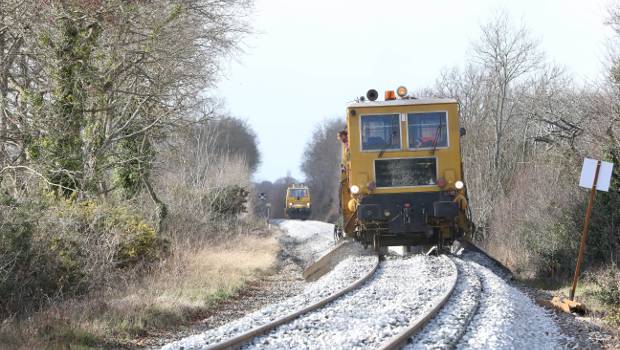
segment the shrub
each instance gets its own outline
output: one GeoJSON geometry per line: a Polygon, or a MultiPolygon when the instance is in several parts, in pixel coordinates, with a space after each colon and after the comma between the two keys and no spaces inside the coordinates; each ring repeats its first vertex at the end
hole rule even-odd
{"type": "Polygon", "coordinates": [[[81,281],[83,277],[77,257],[78,253],[74,242],[58,234],[42,235],[38,228],[34,209],[26,207],[11,209],[4,208],[0,222],[0,312],[16,312],[35,305],[46,298],[69,293],[78,292],[84,288],[81,281]]]}
{"type": "Polygon", "coordinates": [[[207,196],[208,206],[212,212],[227,217],[232,217],[247,211],[245,207],[249,192],[243,187],[236,185],[230,185],[224,187],[210,190],[207,196]]]}
{"type": "Polygon", "coordinates": [[[596,299],[605,304],[615,306],[620,306],[620,269],[615,265],[611,265],[598,273],[591,275],[589,279],[596,287],[592,294],[596,299]]]}
{"type": "Polygon", "coordinates": [[[115,257],[118,266],[124,267],[134,265],[140,262],[152,262],[158,260],[161,256],[161,254],[167,251],[168,244],[157,236],[154,228],[142,221],[135,218],[122,223],[120,242],[117,249],[115,257]]]}
{"type": "Polygon", "coordinates": [[[524,226],[516,230],[524,242],[524,249],[530,255],[529,267],[537,277],[563,277],[571,275],[574,266],[575,252],[577,248],[579,238],[578,231],[573,227],[568,219],[564,220],[557,218],[557,220],[540,226],[533,223],[523,222],[524,226]]]}
{"type": "Polygon", "coordinates": [[[91,201],[74,202],[62,200],[47,202],[43,205],[22,205],[15,208],[2,207],[0,219],[0,313],[25,311],[51,299],[84,294],[93,289],[105,286],[120,276],[120,269],[152,263],[167,252],[167,242],[156,235],[154,228],[128,207],[115,207],[108,204],[91,201]]]}
{"type": "Polygon", "coordinates": [[[4,207],[0,207],[1,212],[0,221],[0,311],[5,308],[4,304],[13,301],[15,297],[19,297],[19,293],[22,283],[27,280],[27,274],[31,259],[32,241],[32,226],[27,217],[24,213],[4,207]]]}

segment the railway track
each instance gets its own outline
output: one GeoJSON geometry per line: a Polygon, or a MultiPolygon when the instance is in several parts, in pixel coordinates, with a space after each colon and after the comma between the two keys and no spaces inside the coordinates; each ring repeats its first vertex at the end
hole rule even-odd
{"type": "MultiPolygon", "coordinates": [[[[436,349],[471,348],[531,347],[553,348],[557,341],[548,337],[554,328],[544,317],[543,311],[532,308],[531,301],[507,285],[489,269],[479,264],[471,257],[428,257],[417,255],[404,258],[389,257],[383,262],[368,256],[351,261],[346,266],[357,266],[357,272],[343,283],[325,291],[326,283],[320,282],[311,294],[316,296],[306,304],[287,304],[287,308],[266,319],[250,318],[195,336],[193,341],[181,341],[176,344],[169,344],[165,349],[288,349],[292,348],[317,349],[436,349]],[[532,337],[523,337],[519,334],[530,334],[532,337]]],[[[327,279],[334,278],[332,273],[327,279]]]]}
{"type": "Polygon", "coordinates": [[[261,320],[246,320],[241,324],[226,327],[226,333],[215,329],[191,342],[168,345],[165,349],[286,349],[291,348],[334,349],[442,349],[500,347],[510,344],[520,344],[528,348],[533,344],[554,344],[554,339],[541,338],[542,332],[547,338],[552,326],[542,319],[542,314],[528,305],[529,301],[503,282],[495,273],[479,263],[474,254],[458,257],[427,257],[416,255],[403,258],[388,257],[382,263],[372,256],[353,257],[348,266],[358,266],[355,275],[330,289],[324,291],[325,286],[332,284],[319,283],[310,295],[316,296],[306,303],[288,303],[284,311],[274,313],[271,318],[261,320]],[[532,338],[515,336],[520,333],[533,334],[532,338]],[[517,331],[510,331],[515,327],[521,328],[517,331]]]}
{"type": "MultiPolygon", "coordinates": [[[[560,332],[553,320],[526,295],[506,282],[507,274],[483,254],[466,250],[462,255],[435,257],[411,255],[402,258],[388,257],[380,263],[376,258],[354,249],[345,254],[332,270],[315,282],[307,284],[302,293],[268,305],[223,325],[166,344],[162,349],[169,350],[223,349],[232,348],[257,349],[401,349],[408,350],[423,349],[484,348],[557,348],[568,342],[560,332]]],[[[306,224],[299,227],[289,227],[291,238],[304,247],[302,251],[318,251],[320,238],[307,240],[318,228],[306,224]]]]}
{"type": "Polygon", "coordinates": [[[390,350],[399,349],[407,343],[409,339],[422,330],[425,325],[434,317],[437,315],[450,298],[457,284],[458,276],[459,276],[456,264],[448,258],[444,256],[450,263],[455,273],[451,277],[448,290],[442,295],[440,299],[431,309],[420,315],[407,327],[399,333],[391,338],[380,346],[378,350],[390,350]]]}
{"type": "Polygon", "coordinates": [[[248,331],[218,343],[206,347],[205,350],[211,350],[234,349],[238,348],[249,342],[254,338],[273,330],[280,326],[289,322],[307,313],[320,308],[342,296],[360,287],[374,275],[379,265],[379,260],[378,256],[375,263],[370,271],[346,287],[334,293],[329,296],[318,301],[301,309],[279,318],[268,323],[254,328],[248,331]]]}
{"type": "MultiPolygon", "coordinates": [[[[299,333],[309,339],[313,338],[312,334],[305,334],[309,330],[300,324],[309,323],[316,327],[326,323],[336,315],[347,314],[347,310],[337,309],[337,303],[347,304],[341,299],[345,295],[355,303],[359,303],[359,299],[363,299],[364,293],[358,289],[366,283],[363,290],[375,288],[385,283],[387,279],[394,279],[398,272],[401,262],[397,259],[387,263],[397,264],[390,268],[384,266],[377,277],[377,270],[381,268],[378,258],[373,267],[365,274],[348,286],[324,298],[298,310],[272,321],[244,332],[228,339],[200,348],[212,350],[241,348],[246,346],[262,348],[267,347],[277,348],[296,347],[326,347],[325,344],[304,344],[294,343],[300,339],[299,333]],[[312,315],[331,308],[336,308],[324,315],[312,315]],[[284,334],[275,333],[278,328],[284,334]],[[291,338],[290,342],[287,337],[291,338]]],[[[401,347],[441,310],[454,291],[458,277],[458,271],[456,265],[447,257],[434,258],[435,265],[441,265],[442,275],[439,279],[443,287],[430,286],[424,291],[427,295],[412,304],[413,297],[402,305],[409,305],[409,313],[404,313],[397,319],[388,320],[385,324],[390,331],[380,330],[381,334],[368,344],[362,344],[352,336],[350,347],[371,347],[383,349],[396,349],[401,347]],[[428,295],[428,292],[436,289],[441,290],[441,294],[428,295]],[[397,335],[395,329],[399,330],[397,335]]],[[[394,293],[391,297],[399,304],[403,295],[402,290],[394,293]]],[[[378,298],[382,298],[381,290],[365,291],[378,298]]],[[[358,313],[366,313],[361,305],[358,313]]],[[[344,343],[333,347],[349,347],[344,343]]],[[[407,275],[396,276],[407,280],[407,275]]],[[[390,304],[388,295],[386,305],[390,304]]],[[[369,330],[363,332],[365,337],[369,330]]],[[[344,330],[343,337],[347,336],[344,330]]]]}
{"type": "Polygon", "coordinates": [[[426,324],[424,328],[413,336],[410,343],[402,348],[408,350],[425,349],[429,348],[438,349],[451,349],[461,344],[471,322],[478,311],[482,295],[482,282],[476,270],[465,261],[458,258],[451,258],[456,265],[459,272],[459,276],[451,296],[444,304],[440,311],[426,324]]]}

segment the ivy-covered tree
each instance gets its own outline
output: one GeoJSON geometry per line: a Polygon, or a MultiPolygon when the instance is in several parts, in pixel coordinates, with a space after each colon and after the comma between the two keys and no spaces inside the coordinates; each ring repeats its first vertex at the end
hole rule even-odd
{"type": "Polygon", "coordinates": [[[64,0],[40,1],[7,0],[0,3],[0,16],[4,21],[0,29],[0,54],[3,60],[0,66],[0,178],[11,177],[14,191],[37,191],[38,187],[32,185],[32,176],[42,179],[47,189],[63,197],[91,198],[116,194],[123,199],[129,199],[144,190],[156,204],[160,217],[167,211],[150,182],[156,149],[173,130],[212,116],[212,104],[202,91],[212,86],[216,78],[221,58],[234,50],[241,34],[246,32],[243,15],[250,4],[250,0],[227,0],[214,2],[206,0],[104,1],[64,0]]]}

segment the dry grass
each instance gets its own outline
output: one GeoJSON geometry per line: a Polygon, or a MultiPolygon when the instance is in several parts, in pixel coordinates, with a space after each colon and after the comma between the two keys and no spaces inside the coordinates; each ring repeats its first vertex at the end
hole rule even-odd
{"type": "MultiPolygon", "coordinates": [[[[575,300],[586,305],[588,316],[600,319],[615,335],[620,329],[620,270],[614,265],[602,267],[593,269],[585,273],[579,280],[575,293],[575,300]]],[[[529,286],[535,288],[550,291],[552,295],[569,296],[572,285],[572,281],[559,281],[547,278],[545,279],[526,279],[521,281],[529,286]]]]}
{"type": "Polygon", "coordinates": [[[249,282],[273,270],[276,262],[278,249],[277,240],[272,236],[264,237],[243,235],[235,237],[225,244],[217,246],[190,247],[179,242],[173,245],[174,254],[153,273],[139,282],[127,281],[116,290],[94,293],[85,299],[51,306],[27,319],[19,321],[5,321],[0,327],[0,349],[45,349],[132,348],[136,347],[135,339],[156,332],[186,326],[199,316],[207,312],[221,301],[236,294],[249,282]]]}
{"type": "Polygon", "coordinates": [[[156,296],[157,300],[163,304],[177,305],[177,307],[193,307],[197,305],[208,305],[216,296],[221,295],[225,296],[233,293],[249,280],[270,270],[275,265],[278,246],[276,240],[271,237],[265,238],[246,236],[236,238],[224,245],[195,251],[187,250],[180,259],[185,261],[184,268],[176,274],[169,270],[159,275],[152,284],[150,289],[164,291],[156,296]]]}

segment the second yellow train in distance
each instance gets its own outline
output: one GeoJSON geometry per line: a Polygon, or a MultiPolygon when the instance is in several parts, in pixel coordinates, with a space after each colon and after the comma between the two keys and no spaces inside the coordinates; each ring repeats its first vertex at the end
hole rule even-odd
{"type": "Polygon", "coordinates": [[[310,189],[305,184],[293,184],[287,188],[285,200],[285,217],[291,219],[300,219],[305,220],[309,218],[311,214],[311,202],[310,189]]]}

